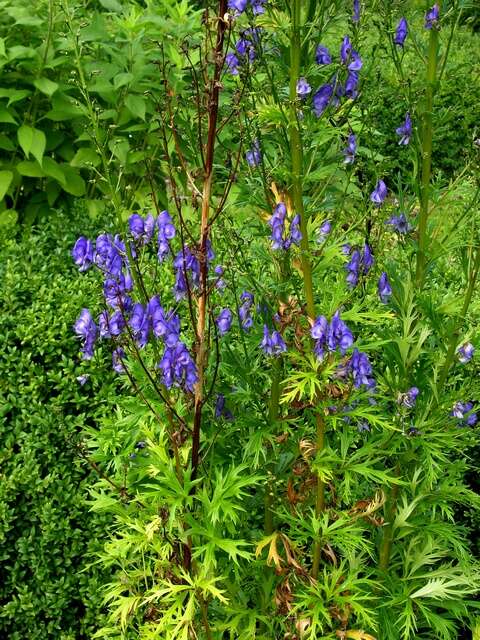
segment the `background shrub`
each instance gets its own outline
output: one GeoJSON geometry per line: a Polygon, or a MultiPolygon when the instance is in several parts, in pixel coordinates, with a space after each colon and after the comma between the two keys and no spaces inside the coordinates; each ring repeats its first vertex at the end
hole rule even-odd
{"type": "Polygon", "coordinates": [[[71,327],[78,309],[86,304],[89,296],[88,281],[80,283],[69,259],[69,251],[80,223],[79,216],[58,214],[41,229],[21,239],[3,237],[0,254],[0,399],[0,637],[12,640],[90,638],[99,620],[99,601],[100,567],[87,567],[91,552],[102,544],[107,518],[90,513],[85,503],[86,487],[94,482],[89,467],[78,455],[79,429],[95,422],[114,401],[116,389],[107,367],[102,366],[102,374],[88,379],[83,388],[76,379],[81,373],[76,342],[71,327]]]}

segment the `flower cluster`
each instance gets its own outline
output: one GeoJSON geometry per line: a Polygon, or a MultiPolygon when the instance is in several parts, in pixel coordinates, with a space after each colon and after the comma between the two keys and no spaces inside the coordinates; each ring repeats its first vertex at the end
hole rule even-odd
{"type": "Polygon", "coordinates": [[[83,338],[83,342],[82,351],[84,359],[90,359],[93,357],[94,347],[97,337],[98,329],[88,309],[83,308],[74,326],[75,333],[81,338],[83,338]]]}
{"type": "Polygon", "coordinates": [[[254,15],[263,14],[265,11],[264,5],[266,4],[266,0],[228,0],[228,8],[233,11],[237,14],[241,14],[245,12],[248,6],[250,6],[254,15]]]}
{"type": "Polygon", "coordinates": [[[225,60],[226,68],[231,75],[239,75],[240,68],[245,67],[252,63],[255,59],[256,55],[255,47],[258,46],[260,39],[261,29],[257,27],[251,27],[241,32],[240,37],[236,42],[234,51],[227,54],[225,60]]]}
{"type": "Polygon", "coordinates": [[[253,326],[253,319],[251,313],[251,309],[253,305],[254,301],[254,295],[247,291],[241,293],[240,299],[242,303],[239,309],[239,314],[241,327],[246,331],[253,326]]]}
{"type": "Polygon", "coordinates": [[[299,245],[302,238],[302,235],[300,229],[300,215],[295,215],[290,222],[289,233],[286,232],[286,222],[287,210],[286,205],[281,201],[275,208],[273,213],[268,222],[272,229],[271,239],[272,241],[272,248],[276,250],[281,249],[288,250],[291,246],[293,244],[299,245]]]}
{"type": "Polygon", "coordinates": [[[286,345],[282,337],[279,332],[275,330],[270,334],[269,330],[267,325],[264,325],[263,332],[263,338],[260,346],[266,355],[273,356],[278,356],[287,350],[286,345]]]}
{"type": "MultiPolygon", "coordinates": [[[[327,107],[332,103],[335,107],[339,104],[342,97],[349,99],[354,99],[358,96],[359,72],[363,65],[362,60],[358,52],[353,48],[349,37],[345,36],[342,42],[340,50],[340,61],[342,66],[346,72],[346,78],[344,84],[340,81],[336,73],[331,80],[320,87],[313,96],[313,109],[314,113],[317,117],[321,116],[327,107]]],[[[332,57],[327,47],[323,45],[317,46],[315,58],[318,65],[328,65],[332,63],[332,57]]]]}
{"type": "MultiPolygon", "coordinates": [[[[374,263],[373,255],[368,244],[365,244],[363,250],[356,249],[351,252],[350,261],[345,266],[347,273],[346,281],[351,288],[354,288],[358,283],[360,276],[366,276],[370,270],[374,263]]],[[[351,249],[349,246],[348,254],[350,254],[351,249]]]]}
{"type": "Polygon", "coordinates": [[[353,344],[354,340],[352,333],[340,316],[340,312],[337,310],[329,324],[325,316],[319,316],[315,321],[311,329],[311,337],[315,340],[314,351],[318,359],[322,360],[326,350],[329,352],[334,352],[338,349],[343,356],[346,352],[353,344]]]}
{"type": "Polygon", "coordinates": [[[417,397],[420,393],[418,387],[411,387],[407,392],[399,394],[398,399],[398,404],[407,409],[411,409],[415,407],[417,397]]]}
{"type": "Polygon", "coordinates": [[[255,167],[261,164],[262,158],[260,147],[258,139],[255,139],[252,144],[252,148],[246,152],[246,158],[247,162],[251,167],[255,167]]]}
{"type": "Polygon", "coordinates": [[[352,375],[354,387],[359,388],[364,385],[368,389],[374,389],[375,385],[375,381],[372,375],[373,372],[371,364],[367,355],[357,349],[355,349],[351,357],[347,363],[347,371],[352,375]]]}
{"type": "Polygon", "coordinates": [[[469,401],[464,403],[462,402],[456,402],[453,407],[450,415],[458,420],[459,420],[458,426],[474,426],[477,422],[478,418],[477,413],[473,412],[474,406],[472,402],[469,401]]]}
{"type": "Polygon", "coordinates": [[[216,319],[215,323],[216,322],[220,335],[224,335],[230,330],[232,323],[233,315],[230,309],[224,308],[219,314],[216,319]]]}
{"type": "Polygon", "coordinates": [[[386,222],[386,224],[391,225],[396,232],[401,235],[404,235],[410,232],[413,228],[411,224],[408,221],[404,213],[400,213],[398,216],[394,215],[389,218],[386,222]]]}

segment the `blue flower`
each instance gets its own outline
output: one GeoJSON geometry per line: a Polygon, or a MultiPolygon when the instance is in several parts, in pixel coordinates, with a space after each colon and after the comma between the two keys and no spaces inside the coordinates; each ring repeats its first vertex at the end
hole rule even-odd
{"type": "Polygon", "coordinates": [[[230,421],[234,419],[234,417],[230,410],[225,406],[225,398],[223,394],[218,394],[215,407],[215,418],[224,417],[225,419],[230,421]]]}
{"type": "Polygon", "coordinates": [[[240,322],[242,329],[246,331],[253,326],[253,319],[251,315],[251,309],[253,305],[254,301],[253,294],[247,291],[243,291],[239,299],[243,302],[239,308],[239,312],[240,322]]]}
{"type": "Polygon", "coordinates": [[[340,53],[341,62],[345,65],[347,65],[352,49],[351,42],[348,36],[345,36],[342,42],[340,53]]]}
{"type": "Polygon", "coordinates": [[[392,226],[396,232],[402,235],[409,233],[413,227],[409,224],[405,214],[401,213],[397,216],[393,216],[385,223],[392,226]]]}
{"type": "Polygon", "coordinates": [[[376,185],[375,190],[370,194],[370,199],[377,207],[381,206],[385,199],[387,195],[388,191],[386,184],[383,180],[379,180],[376,185]]]}
{"type": "Polygon", "coordinates": [[[77,335],[84,340],[82,348],[83,358],[86,359],[90,359],[93,357],[94,347],[98,332],[97,327],[88,309],[84,308],[81,312],[74,325],[74,330],[77,335]]]}
{"type": "Polygon", "coordinates": [[[183,342],[179,341],[175,346],[166,348],[161,361],[158,366],[162,373],[162,378],[163,384],[169,389],[174,385],[184,389],[185,391],[193,392],[194,386],[198,379],[195,362],[193,360],[187,348],[183,342]]]}
{"type": "Polygon", "coordinates": [[[297,90],[297,95],[301,97],[302,98],[306,97],[311,91],[311,87],[307,81],[304,77],[300,77],[297,83],[296,92],[297,90]]]}
{"type": "Polygon", "coordinates": [[[327,340],[327,344],[330,351],[335,351],[338,347],[341,354],[344,355],[348,349],[352,346],[354,341],[352,333],[343,320],[341,320],[339,311],[337,311],[332,318],[328,329],[327,340]]]}
{"type": "Polygon", "coordinates": [[[133,336],[137,345],[142,349],[147,344],[150,330],[150,322],[149,315],[144,307],[140,302],[133,305],[133,310],[129,321],[129,325],[132,331],[133,336]]]}
{"type": "Polygon", "coordinates": [[[429,30],[437,26],[439,22],[439,13],[440,11],[439,6],[437,3],[425,14],[425,29],[429,30]]]}
{"type": "Polygon", "coordinates": [[[164,210],[159,215],[157,220],[158,236],[158,250],[157,254],[159,262],[162,262],[169,253],[170,249],[170,241],[176,236],[176,231],[168,211],[164,210]]]}
{"type": "Polygon", "coordinates": [[[215,323],[216,322],[220,335],[225,335],[230,329],[232,324],[233,316],[232,311],[228,308],[224,308],[219,314],[216,319],[215,323]]]}
{"type": "Polygon", "coordinates": [[[460,363],[464,364],[470,361],[474,355],[475,349],[471,343],[467,342],[460,346],[457,351],[457,355],[460,363]]]}
{"type": "Polygon", "coordinates": [[[228,0],[228,8],[236,11],[240,13],[244,12],[247,6],[247,0],[228,0]]]}
{"type": "Polygon", "coordinates": [[[246,159],[248,164],[252,167],[255,167],[261,164],[262,156],[258,139],[255,139],[252,144],[252,148],[246,152],[246,159]]]}
{"type": "Polygon", "coordinates": [[[328,220],[324,220],[326,221],[323,221],[319,229],[318,230],[318,235],[317,242],[320,243],[324,242],[327,236],[330,234],[331,230],[331,222],[328,220]]]}
{"type": "Polygon", "coordinates": [[[147,244],[151,239],[153,235],[155,224],[155,220],[152,214],[147,215],[145,220],[138,214],[132,214],[128,220],[129,228],[131,234],[135,240],[147,244]]]}
{"type": "Polygon", "coordinates": [[[357,284],[360,276],[366,276],[374,263],[373,255],[368,244],[365,244],[362,252],[356,248],[351,254],[350,261],[345,266],[347,273],[347,282],[351,288],[355,287],[357,284]]]}
{"type": "Polygon", "coordinates": [[[239,72],[238,68],[240,63],[238,57],[233,53],[231,52],[226,55],[225,60],[228,72],[232,75],[237,75],[240,73],[239,72]]]}
{"type": "Polygon", "coordinates": [[[329,326],[326,317],[322,315],[316,318],[313,325],[311,329],[311,335],[315,342],[314,347],[314,351],[318,359],[321,360],[323,359],[327,342],[328,332],[329,326]]]}
{"type": "Polygon", "coordinates": [[[404,47],[403,46],[408,34],[408,24],[406,18],[402,17],[397,26],[394,38],[394,43],[398,46],[404,47]]]}
{"type": "Polygon", "coordinates": [[[123,261],[119,251],[118,243],[115,243],[110,234],[102,234],[97,237],[94,256],[94,260],[98,267],[108,274],[115,276],[119,275],[123,266],[123,261]]]}
{"type": "Polygon", "coordinates": [[[383,271],[378,282],[378,292],[380,299],[383,303],[387,303],[392,293],[391,285],[390,285],[387,274],[383,271]]]}
{"type": "Polygon", "coordinates": [[[120,374],[125,373],[125,367],[123,363],[123,359],[125,358],[125,353],[122,347],[118,347],[113,351],[112,356],[112,364],[113,370],[120,374]]]}
{"type": "Polygon", "coordinates": [[[416,404],[416,400],[420,392],[417,387],[411,387],[408,391],[399,395],[398,402],[403,406],[408,409],[412,409],[416,404]]]}
{"type": "Polygon", "coordinates": [[[174,294],[177,301],[185,297],[189,288],[198,288],[200,281],[200,264],[197,258],[186,244],[177,254],[173,262],[175,270],[175,275],[174,294]],[[188,287],[187,284],[187,276],[188,278],[188,287]]]}
{"type": "Polygon", "coordinates": [[[353,13],[352,20],[354,24],[358,24],[360,21],[360,0],[353,0],[353,13]]]}
{"type": "Polygon", "coordinates": [[[355,135],[352,133],[348,136],[348,140],[346,148],[342,151],[345,157],[344,164],[351,164],[354,162],[357,149],[357,144],[355,135]]]}
{"type": "Polygon", "coordinates": [[[375,382],[372,376],[372,367],[367,355],[357,349],[355,349],[349,361],[349,369],[352,374],[354,386],[358,388],[365,385],[368,389],[372,389],[375,385],[375,382]]]}
{"type": "Polygon", "coordinates": [[[274,330],[270,336],[269,330],[267,325],[264,325],[263,332],[263,339],[260,346],[266,355],[273,356],[279,356],[283,352],[287,350],[285,343],[279,332],[274,330]]]}
{"type": "Polygon", "coordinates": [[[327,65],[332,63],[331,55],[327,47],[319,44],[316,50],[315,59],[318,65],[327,65]]]}
{"type": "Polygon", "coordinates": [[[333,92],[333,88],[332,84],[326,83],[319,88],[313,97],[313,106],[314,114],[319,118],[325,110],[329,104],[332,98],[333,92]]]}
{"type": "Polygon", "coordinates": [[[76,241],[76,242],[72,250],[72,256],[76,265],[78,266],[80,272],[86,271],[91,265],[93,261],[93,246],[90,240],[82,236],[76,241]]]}
{"type": "Polygon", "coordinates": [[[355,99],[358,95],[358,91],[359,77],[357,72],[351,71],[348,75],[346,80],[344,92],[346,97],[351,99],[355,99]]]}
{"type": "Polygon", "coordinates": [[[476,413],[472,411],[474,407],[473,402],[456,402],[453,407],[450,415],[456,418],[460,421],[458,426],[474,426],[477,422],[478,418],[476,413]]]}
{"type": "Polygon", "coordinates": [[[396,129],[396,133],[400,136],[399,145],[408,145],[412,134],[412,124],[410,115],[407,111],[404,124],[396,129]]]}

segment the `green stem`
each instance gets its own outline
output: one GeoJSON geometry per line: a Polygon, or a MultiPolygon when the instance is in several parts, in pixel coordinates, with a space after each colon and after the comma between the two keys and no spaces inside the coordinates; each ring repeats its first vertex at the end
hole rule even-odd
{"type": "MultiPolygon", "coordinates": [[[[272,368],[272,386],[269,407],[269,420],[270,424],[274,424],[278,418],[279,410],[280,390],[281,368],[281,362],[280,358],[276,358],[273,363],[272,368]]],[[[264,529],[266,535],[270,535],[274,530],[273,523],[273,506],[274,496],[273,475],[274,465],[272,461],[268,467],[267,472],[268,476],[265,493],[265,512],[264,529]]]]}
{"type": "MultiPolygon", "coordinates": [[[[315,513],[318,518],[325,508],[325,483],[318,476],[317,483],[317,488],[315,509],[315,513]]],[[[317,435],[316,445],[317,453],[323,449],[325,444],[325,423],[323,417],[318,413],[316,417],[317,435]]],[[[315,579],[319,578],[318,577],[321,553],[321,540],[319,539],[315,541],[312,565],[312,577],[315,579]]]]}
{"type": "Polygon", "coordinates": [[[416,280],[417,288],[421,291],[424,285],[426,264],[427,224],[429,212],[429,204],[431,173],[433,137],[433,101],[436,89],[437,65],[439,42],[439,32],[432,27],[430,34],[427,64],[426,93],[426,101],[424,117],[422,148],[422,169],[420,193],[420,209],[418,231],[418,246],[416,270],[416,280]]]}
{"type": "MultiPolygon", "coordinates": [[[[387,506],[386,513],[387,523],[383,530],[383,536],[380,547],[379,554],[379,569],[383,571],[387,570],[389,564],[393,539],[393,523],[396,511],[399,493],[399,484],[394,484],[392,488],[387,506]]],[[[395,470],[395,474],[398,478],[400,474],[400,467],[397,463],[395,470]]]]}

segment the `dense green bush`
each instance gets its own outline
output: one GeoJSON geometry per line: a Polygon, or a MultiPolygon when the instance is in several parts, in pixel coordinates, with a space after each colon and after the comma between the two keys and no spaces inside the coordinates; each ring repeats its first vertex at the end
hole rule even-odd
{"type": "Polygon", "coordinates": [[[88,302],[89,290],[87,280],[79,284],[69,260],[69,251],[78,223],[60,214],[44,227],[21,240],[3,237],[0,252],[0,417],[0,612],[0,637],[12,640],[90,638],[99,620],[99,596],[97,586],[102,580],[100,567],[87,568],[93,549],[98,547],[104,535],[106,519],[89,513],[85,502],[87,487],[93,480],[90,468],[78,454],[80,429],[97,420],[114,400],[116,388],[109,374],[89,379],[82,387],[76,378],[82,373],[77,356],[78,346],[72,334],[71,326],[78,308],[88,302]]]}

